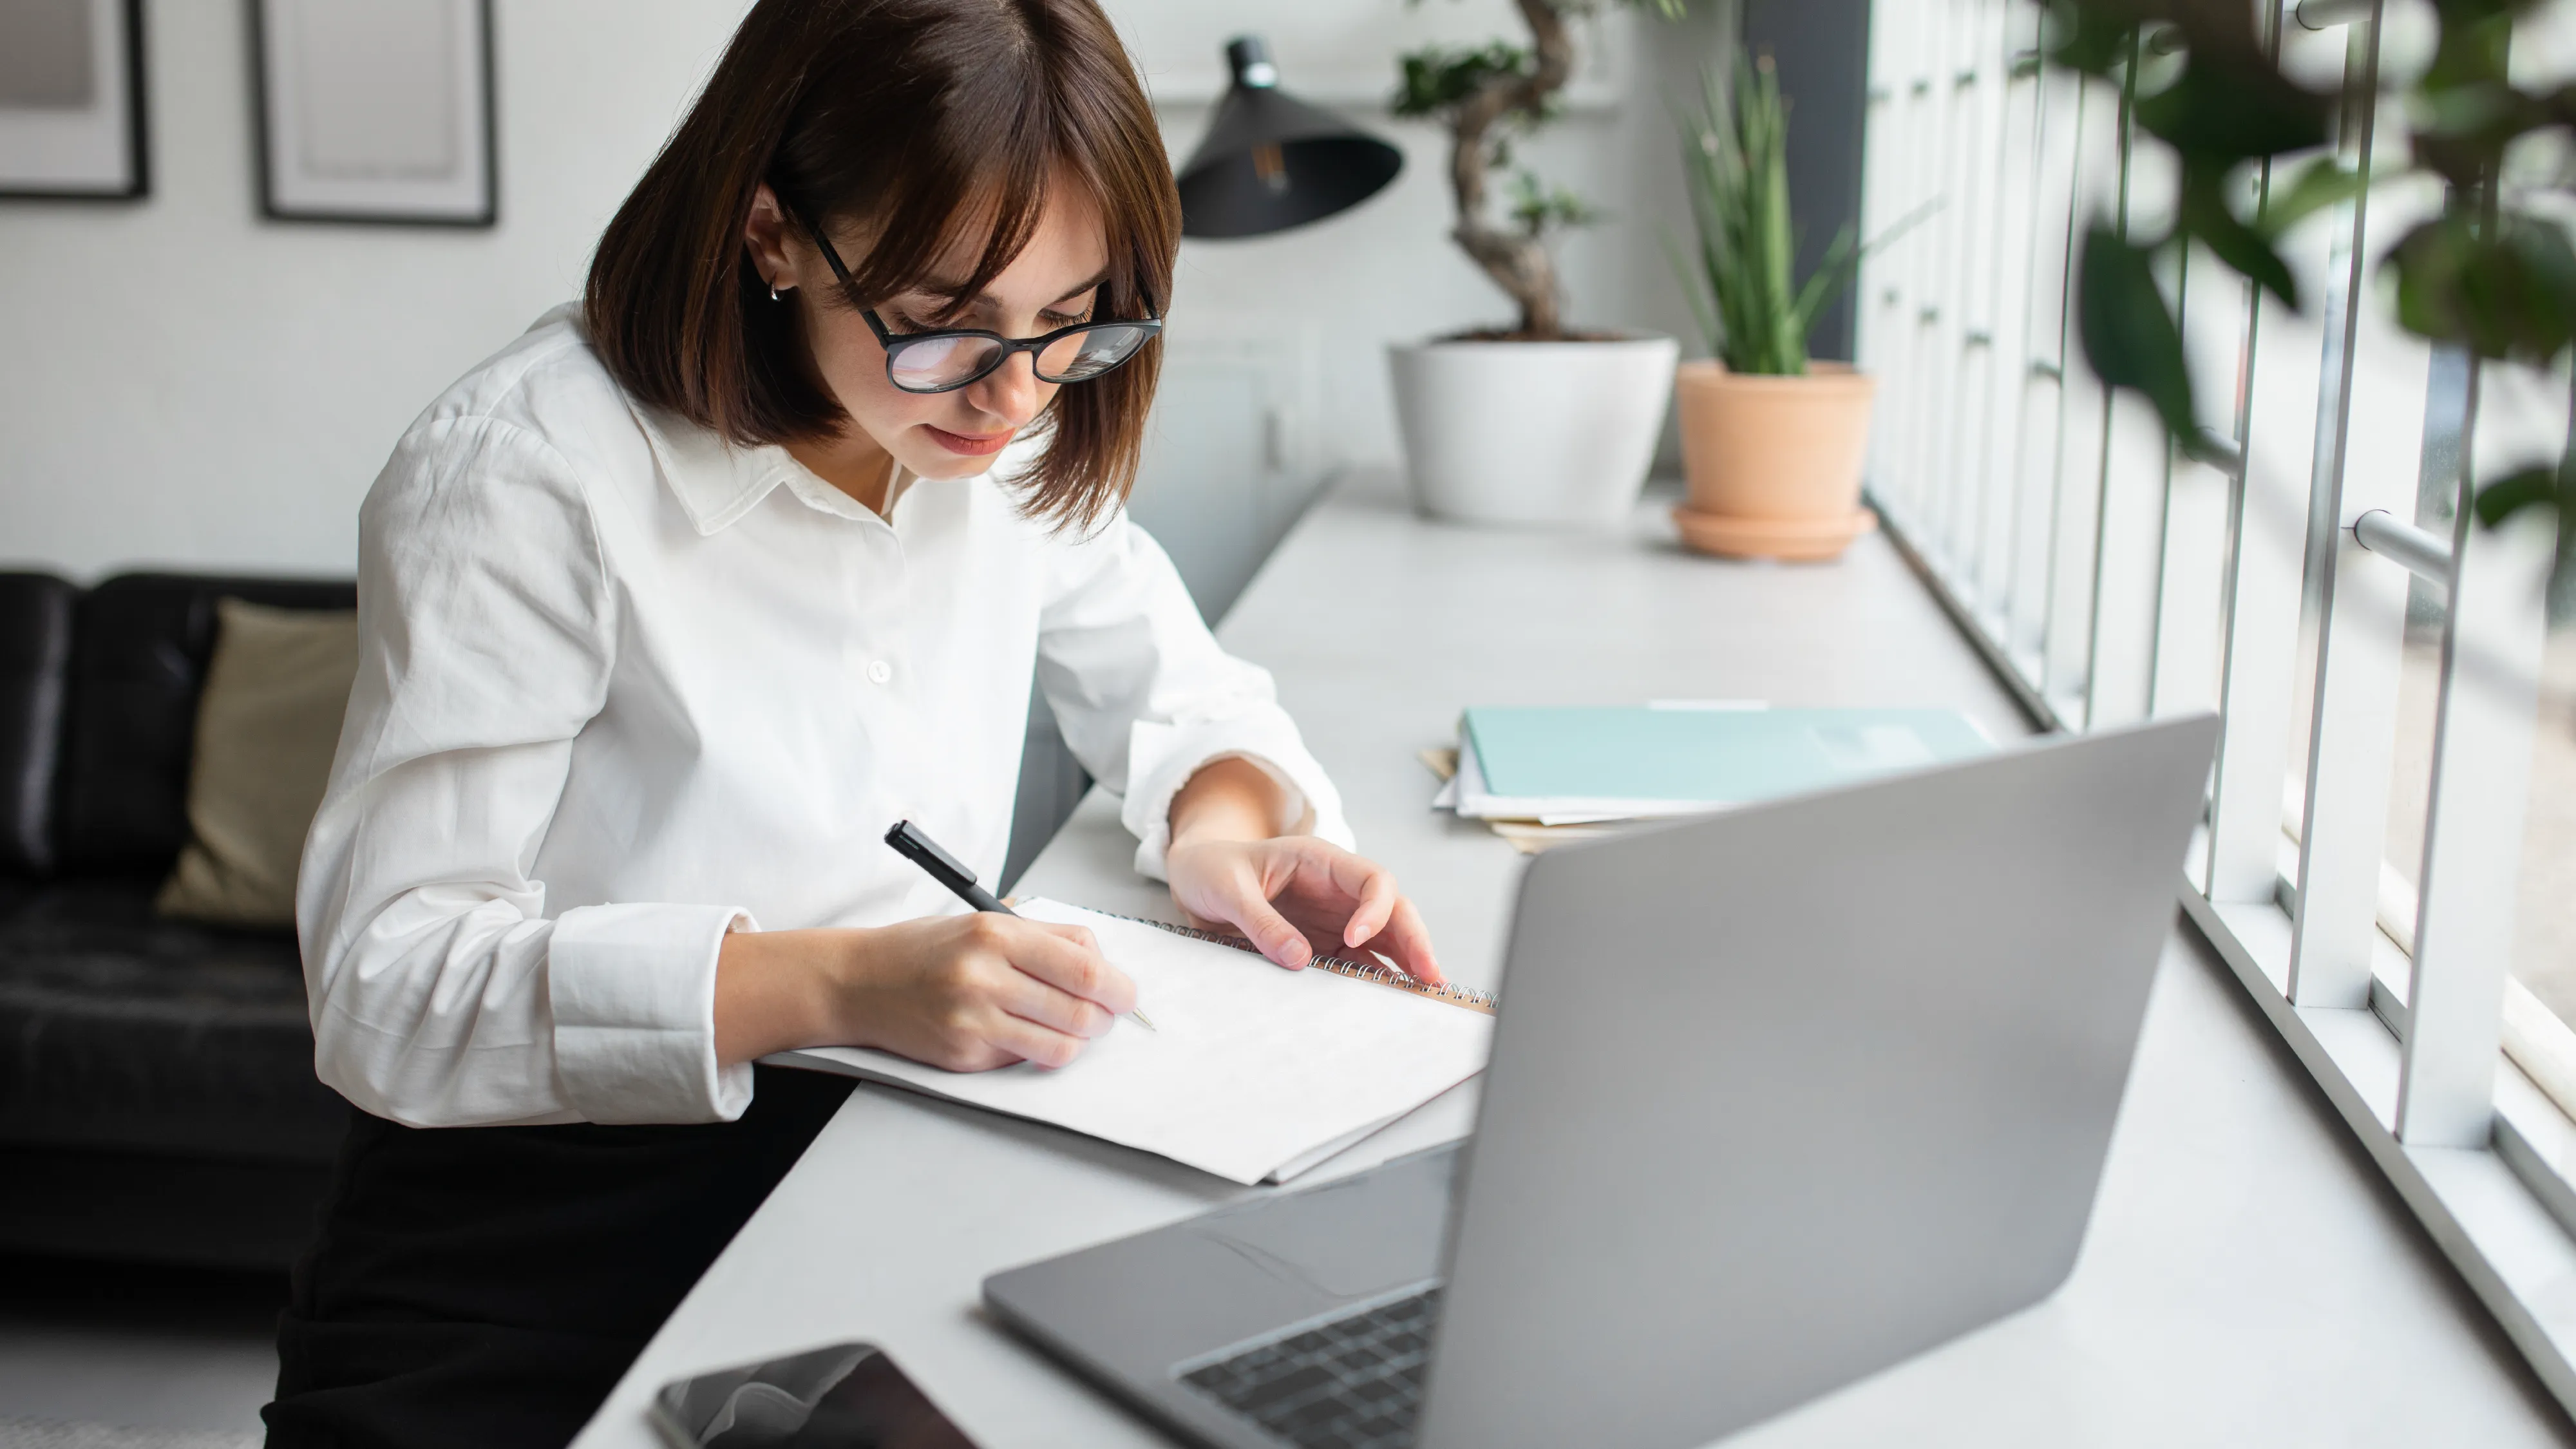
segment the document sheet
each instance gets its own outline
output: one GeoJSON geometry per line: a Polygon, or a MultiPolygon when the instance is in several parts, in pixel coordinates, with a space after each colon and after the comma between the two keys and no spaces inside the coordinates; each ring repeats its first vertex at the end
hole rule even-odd
{"type": "Polygon", "coordinates": [[[1287,1180],[1476,1074],[1488,1058],[1493,1018],[1473,1010],[1320,970],[1288,971],[1248,951],[1183,937],[1149,926],[1038,898],[1014,907],[1023,917],[1089,927],[1107,958],[1134,979],[1151,1030],[1123,1016],[1070,1066],[1052,1071],[1025,1063],[985,1073],[952,1073],[870,1049],[824,1048],[781,1054],[772,1061],[858,1076],[1144,1149],[1242,1184],[1287,1180]]]}

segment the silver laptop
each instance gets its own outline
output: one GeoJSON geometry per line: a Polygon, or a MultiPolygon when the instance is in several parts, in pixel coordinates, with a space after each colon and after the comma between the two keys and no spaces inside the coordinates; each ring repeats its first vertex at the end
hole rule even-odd
{"type": "Polygon", "coordinates": [[[1680,1449],[1728,1434],[2042,1299],[2066,1278],[2084,1233],[2214,748],[2216,721],[2202,716],[2068,741],[1554,850],[1531,863],[1519,890],[1493,1058],[1471,1141],[991,1277],[983,1291],[996,1315],[1050,1353],[1187,1440],[1232,1449],[1593,1445],[1680,1449]]]}

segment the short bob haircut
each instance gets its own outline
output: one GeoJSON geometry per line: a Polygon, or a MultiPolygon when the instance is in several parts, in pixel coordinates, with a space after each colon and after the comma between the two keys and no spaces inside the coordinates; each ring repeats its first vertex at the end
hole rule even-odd
{"type": "MultiPolygon", "coordinates": [[[[803,306],[773,304],[742,236],[760,184],[770,184],[790,218],[867,226],[874,242],[851,266],[856,300],[870,306],[927,283],[942,252],[973,228],[990,229],[962,305],[1009,266],[1037,228],[1051,181],[1069,176],[1096,201],[1106,229],[1109,272],[1095,315],[1105,318],[1156,316],[1168,301],[1179,232],[1179,201],[1157,124],[1129,57],[1095,0],[761,0],[746,17],[701,95],[605,231],[589,274],[584,317],[592,346],[630,394],[748,447],[833,436],[850,422],[814,367],[803,306]]],[[[1044,449],[1019,481],[1025,513],[1084,528],[1122,501],[1133,481],[1162,356],[1158,338],[1121,368],[1061,390],[1043,423],[1044,449]]]]}

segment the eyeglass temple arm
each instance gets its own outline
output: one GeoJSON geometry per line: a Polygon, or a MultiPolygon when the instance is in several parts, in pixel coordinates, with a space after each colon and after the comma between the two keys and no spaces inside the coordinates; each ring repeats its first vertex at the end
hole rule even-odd
{"type": "MultiPolygon", "coordinates": [[[[791,204],[781,194],[780,205],[808,233],[837,279],[846,287],[854,285],[851,275],[834,247],[822,230],[802,209],[791,204]]],[[[1162,321],[1162,308],[1152,288],[1141,279],[1152,274],[1147,260],[1140,246],[1134,250],[1138,290],[1146,320],[1162,321]]],[[[779,194],[773,185],[773,196],[779,194]]]]}

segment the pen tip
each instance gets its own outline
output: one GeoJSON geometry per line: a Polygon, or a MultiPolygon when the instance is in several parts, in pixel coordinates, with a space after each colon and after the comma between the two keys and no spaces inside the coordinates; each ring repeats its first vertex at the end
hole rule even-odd
{"type": "Polygon", "coordinates": [[[1159,1034],[1159,1030],[1141,1010],[1131,1010],[1129,1016],[1138,1024],[1148,1030],[1159,1034]]]}

